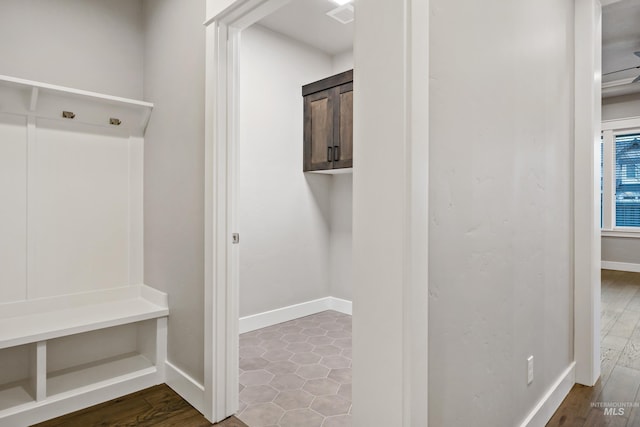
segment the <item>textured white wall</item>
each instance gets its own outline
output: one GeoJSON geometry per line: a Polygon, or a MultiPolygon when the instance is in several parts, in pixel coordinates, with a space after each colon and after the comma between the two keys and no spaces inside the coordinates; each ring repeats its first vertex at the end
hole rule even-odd
{"type": "Polygon", "coordinates": [[[141,2],[136,0],[3,0],[0,6],[0,59],[0,74],[137,99],[142,99],[143,61],[143,43],[141,2]]]}
{"type": "Polygon", "coordinates": [[[253,26],[242,33],[240,64],[240,103],[239,194],[238,207],[241,238],[240,255],[240,315],[244,316],[329,296],[330,260],[329,254],[331,205],[330,191],[332,176],[302,173],[303,109],[301,86],[331,75],[331,59],[329,55],[259,26],[253,26]]]}
{"type": "Polygon", "coordinates": [[[156,103],[145,139],[144,211],[145,237],[145,283],[169,294],[170,314],[168,328],[168,360],[200,382],[204,383],[204,147],[204,26],[205,3],[199,0],[145,0],[143,4],[146,41],[144,90],[145,100],[156,103]]]}
{"type": "Polygon", "coordinates": [[[492,425],[517,426],[573,360],[572,205],[574,8],[572,0],[491,2],[431,0],[430,55],[430,189],[429,422],[435,426],[492,425]],[[527,387],[526,360],[530,354],[535,357],[535,380],[527,387]]]}

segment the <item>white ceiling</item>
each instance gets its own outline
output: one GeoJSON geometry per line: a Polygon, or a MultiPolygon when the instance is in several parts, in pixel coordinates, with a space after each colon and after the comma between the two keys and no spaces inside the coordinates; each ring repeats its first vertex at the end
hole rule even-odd
{"type": "MultiPolygon", "coordinates": [[[[602,26],[602,68],[603,74],[631,67],[640,66],[640,58],[633,53],[640,50],[640,0],[621,0],[610,3],[603,7],[602,26]]],[[[603,76],[603,83],[606,88],[608,83],[623,81],[631,81],[640,74],[640,68],[603,76]]],[[[616,86],[612,89],[603,89],[603,97],[640,92],[640,83],[616,86]]]]}
{"type": "MultiPolygon", "coordinates": [[[[332,55],[352,50],[354,26],[353,22],[345,25],[338,22],[325,14],[338,6],[330,0],[293,0],[258,23],[263,26],[326,52],[332,55]]],[[[631,67],[640,66],[640,58],[633,53],[640,50],[640,0],[603,0],[602,33],[602,62],[603,74],[631,67]]],[[[640,68],[603,76],[603,97],[615,96],[633,93],[640,93],[640,83],[618,85],[618,83],[628,83],[640,74],[640,68]]]]}
{"type": "Polygon", "coordinates": [[[347,51],[352,50],[354,26],[352,22],[348,24],[342,24],[325,14],[327,12],[338,7],[338,5],[329,0],[293,0],[272,14],[258,22],[260,25],[317,48],[329,54],[333,55],[347,51]]]}

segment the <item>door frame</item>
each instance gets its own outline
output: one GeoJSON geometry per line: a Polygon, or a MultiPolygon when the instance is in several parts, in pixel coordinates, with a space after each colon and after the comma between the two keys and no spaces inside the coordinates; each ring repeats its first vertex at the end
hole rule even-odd
{"type": "Polygon", "coordinates": [[[599,0],[575,0],[575,50],[574,165],[574,228],[573,232],[574,248],[573,270],[574,282],[574,342],[575,382],[592,387],[600,377],[600,305],[601,301],[600,288],[601,245],[599,211],[599,154],[601,121],[601,22],[602,8],[599,0]]]}
{"type": "MultiPolygon", "coordinates": [[[[216,423],[232,414],[238,409],[238,246],[231,243],[231,234],[236,231],[236,205],[238,113],[238,49],[241,31],[291,0],[207,0],[206,41],[205,170],[205,353],[204,416],[216,423]]],[[[393,225],[403,237],[406,251],[402,251],[403,269],[393,270],[393,274],[402,273],[396,278],[403,284],[402,289],[392,288],[400,302],[401,327],[387,332],[392,336],[402,336],[403,363],[393,366],[393,371],[403,386],[393,393],[403,402],[393,410],[373,404],[367,394],[353,391],[369,414],[377,412],[403,420],[401,426],[427,425],[427,379],[428,279],[427,271],[428,157],[428,53],[424,46],[428,44],[429,2],[424,0],[405,0],[399,5],[355,0],[360,16],[387,16],[390,10],[400,19],[385,22],[385,31],[396,36],[384,46],[391,52],[403,52],[402,60],[395,69],[397,79],[392,79],[392,84],[402,96],[402,103],[396,106],[401,118],[394,125],[404,147],[404,167],[396,172],[404,178],[396,182],[397,192],[405,196],[403,215],[408,219],[393,225]]],[[[355,61],[361,71],[380,60],[378,45],[374,37],[366,37],[359,29],[356,21],[354,47],[355,61]]],[[[362,389],[377,387],[374,378],[363,370],[354,370],[362,389]]],[[[370,301],[354,299],[354,310],[363,314],[373,306],[370,301]]],[[[354,197],[360,174],[356,160],[354,167],[354,197]]],[[[358,348],[363,346],[356,340],[354,344],[354,361],[359,357],[358,348]]],[[[354,105],[354,116],[358,114],[358,108],[369,109],[367,105],[354,105]]],[[[373,90],[362,85],[355,82],[356,90],[373,90]]],[[[366,31],[379,33],[379,27],[370,27],[366,31]]],[[[354,280],[354,287],[369,285],[354,280]]],[[[358,141],[358,131],[354,128],[354,141],[358,141]]],[[[371,153],[373,144],[367,144],[366,150],[371,153]]],[[[387,154],[387,147],[380,144],[379,148],[387,154]]],[[[359,255],[369,257],[368,249],[359,255]]],[[[361,219],[354,215],[354,226],[361,219]]],[[[353,416],[357,425],[358,413],[353,416]]]]}
{"type": "Polygon", "coordinates": [[[232,242],[232,234],[237,231],[238,140],[239,66],[239,48],[241,31],[293,0],[223,0],[223,7],[211,1],[207,2],[208,19],[203,23],[206,27],[205,156],[205,238],[204,347],[205,351],[204,374],[204,415],[209,421],[218,422],[238,411],[239,384],[239,247],[232,242]]]}

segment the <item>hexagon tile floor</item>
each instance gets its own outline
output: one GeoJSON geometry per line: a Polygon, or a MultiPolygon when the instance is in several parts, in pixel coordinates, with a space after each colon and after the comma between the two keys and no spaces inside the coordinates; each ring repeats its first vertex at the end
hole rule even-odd
{"type": "Polygon", "coordinates": [[[237,417],[251,427],[334,427],[351,426],[351,316],[334,311],[327,311],[240,335],[240,407],[237,417]]]}

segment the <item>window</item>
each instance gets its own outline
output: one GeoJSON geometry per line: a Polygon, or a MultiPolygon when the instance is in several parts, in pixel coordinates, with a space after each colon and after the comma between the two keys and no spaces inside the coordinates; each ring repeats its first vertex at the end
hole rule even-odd
{"type": "Polygon", "coordinates": [[[628,229],[626,231],[640,231],[640,119],[630,119],[603,123],[603,133],[600,149],[601,225],[604,230],[628,229]],[[628,126],[634,124],[633,128],[628,126]]]}
{"type": "Polygon", "coordinates": [[[615,199],[615,226],[620,227],[640,227],[640,134],[632,134],[628,135],[619,135],[615,137],[615,155],[616,181],[615,188],[616,192],[615,199]]]}

